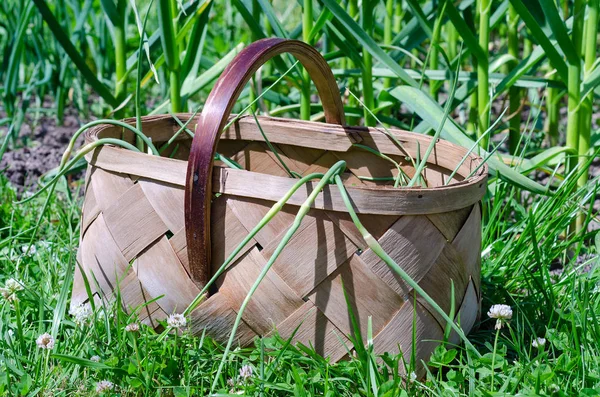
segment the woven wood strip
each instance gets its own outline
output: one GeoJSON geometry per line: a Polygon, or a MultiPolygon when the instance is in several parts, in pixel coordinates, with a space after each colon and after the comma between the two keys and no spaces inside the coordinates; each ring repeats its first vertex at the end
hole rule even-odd
{"type": "MultiPolygon", "coordinates": [[[[443,237],[427,218],[422,216],[403,216],[378,240],[381,246],[395,262],[403,268],[413,280],[419,283],[428,273],[444,248],[446,243],[443,237]]],[[[401,277],[394,272],[371,250],[367,250],[362,254],[361,258],[373,272],[386,282],[389,287],[402,296],[407,296],[411,289],[401,277]]]]}
{"type": "MultiPolygon", "coordinates": [[[[426,170],[429,189],[395,189],[379,183],[366,183],[357,177],[395,175],[394,165],[376,160],[368,153],[350,147],[356,140],[394,156],[411,172],[398,148],[382,133],[374,129],[349,128],[350,134],[334,125],[261,118],[261,125],[288,166],[297,173],[323,172],[341,158],[347,159],[349,167],[343,178],[363,224],[389,255],[446,310],[450,310],[450,284],[454,282],[457,316],[466,332],[473,327],[477,319],[480,299],[480,255],[481,211],[478,202],[485,188],[485,170],[468,180],[464,180],[479,160],[472,155],[458,171],[458,181],[442,186],[465,150],[443,141],[436,142],[436,153],[426,170]]],[[[372,319],[376,352],[397,352],[399,343],[406,359],[410,359],[413,314],[417,313],[417,360],[427,360],[437,341],[442,338],[445,321],[419,297],[414,309],[414,291],[370,250],[352,222],[336,188],[328,185],[272,267],[244,313],[235,342],[245,347],[257,336],[278,332],[286,339],[300,326],[292,342],[311,346],[334,362],[345,357],[353,348],[346,336],[352,334],[345,292],[365,336],[369,315],[372,319]]],[[[182,311],[200,289],[191,281],[183,216],[183,191],[187,162],[145,155],[107,146],[88,156],[89,162],[78,260],[96,293],[113,300],[118,284],[126,311],[138,307],[140,318],[154,327],[170,313],[182,311]],[[143,308],[145,303],[161,295],[163,297],[143,308]]],[[[248,170],[216,169],[213,176],[215,191],[211,211],[211,252],[213,273],[294,182],[264,143],[253,121],[243,118],[228,130],[219,147],[219,152],[237,160],[248,170]]],[[[217,282],[216,291],[190,315],[190,331],[196,334],[206,333],[223,342],[227,340],[242,300],[294,219],[298,208],[315,184],[304,187],[242,251],[217,282]]],[[[169,116],[160,116],[144,119],[144,129],[158,145],[179,128],[169,116]]],[[[396,131],[410,154],[416,152],[417,140],[422,151],[428,146],[429,138],[396,131]]],[[[84,302],[87,297],[80,272],[76,269],[72,302],[84,302]]],[[[90,140],[108,136],[121,137],[121,129],[108,126],[96,129],[90,140]]],[[[190,142],[182,135],[176,158],[185,159],[190,142]]],[[[456,334],[452,333],[450,342],[459,342],[456,334]]]]}
{"type": "MultiPolygon", "coordinates": [[[[450,244],[444,246],[444,248],[436,260],[434,264],[420,282],[424,289],[438,304],[446,313],[450,312],[451,304],[453,299],[457,308],[461,304],[465,291],[469,282],[469,277],[466,271],[466,265],[457,250],[450,244]],[[454,284],[455,294],[451,295],[452,284],[454,284]]],[[[445,323],[439,314],[433,309],[419,296],[420,303],[427,307],[440,324],[445,323]]]]}
{"type": "MultiPolygon", "coordinates": [[[[473,278],[469,283],[462,302],[458,307],[460,308],[454,320],[465,330],[470,330],[474,327],[480,312],[480,299],[476,290],[473,278]]],[[[455,344],[460,343],[460,338],[456,332],[452,330],[449,338],[449,342],[455,344]]],[[[445,327],[445,322],[441,324],[445,327]]]]}
{"type": "MultiPolygon", "coordinates": [[[[345,235],[361,250],[367,249],[368,245],[360,233],[355,226],[349,214],[347,214],[336,212],[326,212],[327,216],[331,219],[336,226],[340,228],[345,235]]],[[[393,224],[399,219],[397,216],[360,215],[359,215],[357,216],[363,225],[375,239],[379,239],[389,228],[393,224]]]]}
{"type": "Polygon", "coordinates": [[[184,217],[180,210],[177,206],[173,206],[172,203],[182,202],[184,197],[184,191],[172,185],[167,185],[150,180],[141,179],[137,182],[141,187],[145,196],[158,216],[170,231],[174,233],[184,228],[184,217]]]}
{"type": "Polygon", "coordinates": [[[180,262],[183,266],[187,273],[191,276],[187,251],[187,246],[185,233],[185,229],[183,227],[168,240],[171,245],[180,262]]]}
{"type": "MultiPolygon", "coordinates": [[[[313,217],[306,217],[301,229],[294,235],[273,265],[273,270],[300,296],[305,296],[316,287],[341,264],[345,263],[358,249],[344,234],[324,213],[313,211],[313,217]],[[319,247],[312,252],[309,247],[319,247]],[[303,255],[297,254],[303,251],[303,255]]],[[[262,253],[267,258],[272,255],[281,238],[275,238],[271,244],[265,247],[262,253]]]]}
{"type": "MultiPolygon", "coordinates": [[[[304,303],[301,297],[295,294],[289,286],[274,272],[270,272],[259,286],[242,317],[245,321],[255,332],[263,334],[270,332],[275,325],[283,321],[304,303]]],[[[234,267],[230,268],[218,282],[219,289],[228,299],[235,308],[239,308],[255,280],[266,263],[265,259],[257,249],[253,249],[243,256],[234,267]]]]}
{"type": "Polygon", "coordinates": [[[101,213],[101,209],[98,207],[96,199],[94,192],[93,186],[89,183],[87,191],[85,195],[83,206],[83,210],[81,223],[81,227],[83,234],[95,218],[101,213]]]}
{"type": "MultiPolygon", "coordinates": [[[[242,222],[243,217],[238,217],[231,208],[231,202],[236,202],[233,198],[222,196],[214,200],[211,210],[211,215],[215,222],[212,232],[212,237],[211,242],[213,255],[212,258],[212,269],[213,273],[217,271],[227,258],[246,237],[251,229],[247,229],[242,222]]],[[[232,263],[236,263],[237,259],[256,246],[256,240],[252,239],[240,252],[232,263]]]]}
{"type": "Polygon", "coordinates": [[[152,314],[162,308],[155,302],[146,303],[153,298],[143,286],[138,277],[137,273],[131,272],[119,282],[120,292],[122,296],[122,301],[127,303],[125,309],[126,311],[138,310],[140,320],[143,321],[150,318],[152,314]]]}
{"type": "Polygon", "coordinates": [[[457,234],[463,227],[468,217],[473,209],[469,206],[455,211],[432,214],[428,214],[427,217],[438,229],[443,234],[447,241],[453,241],[457,234]]]}
{"type": "Polygon", "coordinates": [[[110,207],[116,201],[128,190],[135,184],[130,178],[125,178],[121,175],[96,167],[92,167],[90,174],[94,181],[93,186],[87,185],[93,190],[96,202],[100,211],[104,211],[110,207]]]}
{"type": "MultiPolygon", "coordinates": [[[[232,308],[232,304],[224,294],[216,293],[205,301],[204,303],[191,314],[191,321],[190,328],[200,334],[204,332],[211,336],[221,343],[225,343],[228,339],[237,314],[232,308]]],[[[236,339],[239,345],[246,346],[251,343],[254,338],[258,335],[242,319],[240,326],[236,335],[236,339]]]]}
{"type": "Polygon", "coordinates": [[[453,245],[462,256],[465,264],[467,265],[467,273],[473,278],[476,290],[479,297],[480,291],[481,254],[479,250],[472,249],[475,247],[480,247],[482,237],[480,232],[481,226],[481,212],[480,205],[476,204],[473,208],[469,216],[461,229],[452,242],[453,245]]]}
{"type": "Polygon", "coordinates": [[[311,301],[308,301],[281,323],[267,336],[277,332],[279,336],[285,340],[291,338],[293,344],[301,343],[306,346],[311,346],[319,354],[325,357],[329,357],[333,362],[337,361],[343,357],[353,348],[352,344],[342,331],[335,326],[320,309],[315,306],[311,301]]]}
{"type": "MultiPolygon", "coordinates": [[[[335,153],[336,159],[345,161],[348,168],[357,179],[359,176],[374,177],[397,177],[398,171],[394,165],[389,161],[374,155],[362,149],[357,148],[353,148],[346,152],[335,153]]],[[[369,186],[375,186],[388,184],[385,182],[373,182],[362,180],[362,184],[369,186]]],[[[404,159],[396,158],[400,165],[408,165],[404,159]]],[[[414,168],[406,168],[405,172],[414,175],[414,168]]]]}
{"type": "Polygon", "coordinates": [[[106,224],[126,260],[129,261],[137,256],[141,251],[145,249],[153,242],[166,233],[169,229],[156,212],[139,184],[135,184],[131,188],[121,195],[114,205],[103,213],[106,224]],[[144,230],[143,234],[138,231],[144,230]]]}
{"type": "Polygon", "coordinates": [[[141,319],[142,323],[152,327],[155,328],[159,327],[160,325],[159,321],[163,321],[163,322],[168,318],[168,314],[165,312],[160,308],[159,308],[154,311],[150,312],[149,311],[149,316],[144,318],[143,316],[141,319]]]}
{"type": "MultiPolygon", "coordinates": [[[[291,170],[299,174],[307,175],[306,171],[325,154],[330,153],[322,150],[281,144],[276,146],[276,149],[280,158],[291,170]]],[[[278,161],[273,152],[269,151],[269,154],[278,161]]]]}
{"type": "Polygon", "coordinates": [[[232,159],[241,165],[245,170],[255,170],[255,172],[283,177],[288,177],[287,173],[280,163],[269,153],[265,144],[254,142],[247,146],[240,152],[232,156],[232,159]]]}
{"type": "MultiPolygon", "coordinates": [[[[298,120],[290,123],[289,119],[279,118],[271,118],[265,119],[261,118],[260,125],[263,131],[271,143],[280,144],[290,144],[292,141],[297,147],[327,150],[333,150],[343,152],[348,150],[352,144],[361,140],[355,134],[349,133],[343,129],[336,125],[319,123],[319,128],[315,128],[315,123],[311,122],[298,120]],[[279,132],[283,129],[287,130],[285,136],[279,132]]],[[[236,123],[235,127],[231,127],[223,133],[221,140],[238,139],[249,141],[263,141],[264,139],[252,116],[244,116],[236,123]]]]}
{"type": "MultiPolygon", "coordinates": [[[[432,317],[430,312],[423,307],[418,302],[414,308],[412,303],[408,302],[392,317],[388,324],[373,340],[374,349],[376,354],[388,353],[393,354],[402,353],[405,361],[410,364],[413,345],[413,332],[414,330],[416,344],[415,348],[416,352],[415,357],[429,357],[437,345],[437,341],[443,340],[443,331],[439,326],[436,320],[432,317]]],[[[418,359],[416,364],[416,373],[418,377],[424,376],[425,369],[418,359]]],[[[405,373],[406,369],[402,364],[400,370],[405,373]]]]}
{"type": "Polygon", "coordinates": [[[148,247],[144,255],[139,256],[133,263],[133,267],[138,279],[143,286],[150,294],[151,299],[157,298],[163,296],[160,301],[161,308],[169,313],[180,312],[184,311],[188,304],[200,293],[200,289],[191,281],[188,274],[182,265],[177,266],[178,262],[178,258],[167,238],[164,236],[148,247]],[[165,277],[164,269],[168,267],[169,271],[168,277],[165,277]],[[172,291],[177,291],[176,295],[172,291]]]}
{"type": "Polygon", "coordinates": [[[354,334],[353,328],[348,313],[346,298],[347,296],[363,335],[367,335],[367,329],[368,317],[372,317],[373,333],[378,334],[388,323],[392,314],[397,312],[404,303],[403,297],[397,294],[381,279],[371,271],[358,255],[353,255],[350,259],[314,289],[308,297],[332,322],[346,334],[354,334]]]}
{"type": "MultiPolygon", "coordinates": [[[[237,197],[233,200],[229,200],[228,204],[237,218],[243,225],[247,231],[251,231],[263,218],[267,213],[271,207],[272,203],[261,200],[237,197]]],[[[287,229],[293,222],[296,212],[292,206],[285,206],[280,212],[274,216],[272,220],[256,234],[255,239],[261,246],[265,247],[275,240],[280,236],[281,232],[287,229]]]]}
{"type": "Polygon", "coordinates": [[[88,298],[87,293],[84,282],[82,273],[80,269],[80,264],[83,262],[81,256],[81,249],[79,249],[77,253],[77,263],[74,270],[74,274],[71,304],[72,307],[76,307],[84,303],[88,298]]]}
{"type": "Polygon", "coordinates": [[[113,238],[104,220],[103,214],[100,214],[87,230],[80,245],[81,257],[82,264],[93,292],[101,292],[96,290],[96,282],[105,293],[110,294],[116,286],[118,277],[122,278],[130,271],[129,264],[127,260],[113,238]]]}

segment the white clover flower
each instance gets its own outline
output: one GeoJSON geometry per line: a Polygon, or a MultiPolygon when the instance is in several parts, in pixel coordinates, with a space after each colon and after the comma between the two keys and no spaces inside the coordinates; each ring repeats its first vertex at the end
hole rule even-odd
{"type": "Polygon", "coordinates": [[[178,329],[186,326],[187,325],[187,321],[185,317],[181,314],[175,313],[170,315],[167,319],[167,323],[170,327],[178,329]]]}
{"type": "Polygon", "coordinates": [[[125,327],[125,331],[131,333],[138,332],[140,328],[138,323],[130,323],[125,327]]]}
{"type": "Polygon", "coordinates": [[[415,372],[413,371],[411,371],[410,376],[410,382],[412,383],[416,381],[417,380],[417,376],[415,372]]]}
{"type": "Polygon", "coordinates": [[[253,370],[251,366],[249,365],[245,365],[241,367],[239,371],[239,377],[242,381],[246,381],[247,379],[251,378],[253,374],[253,370]]]}
{"type": "Polygon", "coordinates": [[[23,287],[21,282],[13,278],[9,278],[5,283],[5,288],[10,291],[14,293],[15,292],[23,290],[23,287]]]}
{"type": "Polygon", "coordinates": [[[79,305],[70,307],[69,313],[73,318],[74,323],[79,326],[83,326],[87,325],[90,321],[92,317],[93,312],[90,303],[84,303],[79,305]]]}
{"type": "Polygon", "coordinates": [[[36,254],[37,253],[37,249],[35,245],[30,245],[32,246],[26,245],[24,245],[20,247],[24,255],[32,256],[36,254]]]}
{"type": "Polygon", "coordinates": [[[18,301],[18,298],[7,289],[5,288],[0,288],[0,293],[4,299],[10,302],[18,301]]]}
{"type": "Polygon", "coordinates": [[[513,313],[511,307],[507,305],[501,304],[496,304],[491,307],[487,314],[491,318],[497,319],[495,327],[498,330],[502,328],[502,324],[513,318],[512,317],[513,313]]]}
{"type": "Polygon", "coordinates": [[[544,347],[546,343],[546,339],[541,337],[538,337],[532,341],[532,346],[536,348],[540,349],[544,347]]]}
{"type": "Polygon", "coordinates": [[[91,357],[90,356],[90,361],[95,362],[100,362],[101,358],[99,356],[95,355],[91,357]]]}
{"type": "Polygon", "coordinates": [[[55,344],[55,340],[52,335],[48,333],[44,333],[37,338],[36,341],[38,348],[46,350],[46,349],[50,350],[54,348],[55,344]]]}
{"type": "Polygon", "coordinates": [[[110,390],[114,389],[114,384],[111,382],[107,380],[103,380],[96,383],[96,393],[100,394],[110,390]]]}
{"type": "Polygon", "coordinates": [[[4,288],[0,288],[0,292],[4,299],[11,303],[18,302],[19,300],[16,293],[23,290],[23,286],[21,282],[13,278],[9,278],[11,279],[6,280],[4,288]]]}

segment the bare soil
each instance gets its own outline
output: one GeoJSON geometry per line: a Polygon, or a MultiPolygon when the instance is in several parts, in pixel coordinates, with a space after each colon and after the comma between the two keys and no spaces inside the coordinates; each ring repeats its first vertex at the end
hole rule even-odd
{"type": "MultiPolygon", "coordinates": [[[[35,190],[40,176],[59,165],[63,153],[72,137],[82,123],[75,109],[67,109],[62,125],[58,125],[54,116],[42,116],[36,120],[30,118],[22,125],[17,142],[18,148],[7,151],[0,162],[0,169],[19,193],[29,190],[35,190]]],[[[78,140],[75,147],[78,148],[83,142],[83,135],[78,140]]],[[[6,129],[0,131],[0,137],[6,133],[6,129]]],[[[80,173],[73,176],[78,178],[84,174],[80,173]]]]}

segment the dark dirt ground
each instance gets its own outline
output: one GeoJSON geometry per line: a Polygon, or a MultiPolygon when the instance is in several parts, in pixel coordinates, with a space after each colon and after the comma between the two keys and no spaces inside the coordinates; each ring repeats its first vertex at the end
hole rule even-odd
{"type": "MultiPolygon", "coordinates": [[[[36,120],[29,117],[24,123],[20,131],[18,142],[19,148],[7,151],[0,162],[0,172],[3,172],[10,182],[17,190],[19,194],[28,190],[35,190],[40,176],[59,165],[62,156],[72,136],[85,121],[80,119],[76,110],[71,107],[65,110],[65,115],[62,125],[57,125],[55,117],[46,115],[42,115],[36,120]]],[[[78,140],[75,147],[78,148],[83,142],[83,135],[78,140]]],[[[0,130],[0,137],[6,133],[6,128],[0,130]]],[[[83,173],[78,173],[75,178],[83,176],[83,173]]]]}

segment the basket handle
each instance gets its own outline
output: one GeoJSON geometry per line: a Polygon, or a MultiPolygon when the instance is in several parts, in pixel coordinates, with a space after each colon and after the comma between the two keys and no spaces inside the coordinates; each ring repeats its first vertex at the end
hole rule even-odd
{"type": "Polygon", "coordinates": [[[337,84],[332,72],[324,58],[312,47],[300,41],[277,38],[269,38],[254,42],[239,53],[223,72],[210,93],[200,116],[192,143],[188,164],[185,194],[185,222],[189,265],[192,278],[198,284],[205,285],[211,273],[210,258],[211,253],[210,232],[210,216],[213,160],[220,137],[235,103],[244,87],[259,67],[272,58],[283,53],[289,53],[295,56],[305,68],[313,81],[320,97],[327,123],[344,125],[345,121],[343,106],[337,84]]]}

